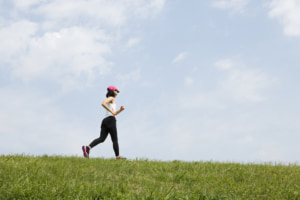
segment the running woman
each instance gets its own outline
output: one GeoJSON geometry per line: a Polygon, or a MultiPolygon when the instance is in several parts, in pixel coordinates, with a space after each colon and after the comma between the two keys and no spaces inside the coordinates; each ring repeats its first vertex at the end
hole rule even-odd
{"type": "Polygon", "coordinates": [[[113,145],[113,149],[116,157],[116,159],[127,159],[119,155],[119,149],[117,133],[116,120],[116,116],[124,110],[124,106],[121,106],[119,110],[116,110],[116,106],[115,99],[119,92],[119,90],[114,86],[109,86],[107,89],[106,99],[102,102],[102,106],[106,109],[106,113],[105,117],[102,121],[100,135],[100,137],[93,140],[89,145],[90,146],[82,146],[82,149],[84,157],[89,158],[89,154],[91,149],[100,143],[104,142],[109,134],[110,134],[113,145]]]}

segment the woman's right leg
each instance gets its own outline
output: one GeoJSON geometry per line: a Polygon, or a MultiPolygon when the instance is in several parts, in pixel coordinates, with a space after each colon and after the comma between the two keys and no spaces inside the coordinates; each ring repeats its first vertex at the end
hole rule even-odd
{"type": "Polygon", "coordinates": [[[108,129],[106,127],[102,126],[101,127],[100,136],[101,137],[97,138],[90,143],[89,148],[92,148],[100,143],[104,142],[108,135],[108,129]]]}
{"type": "Polygon", "coordinates": [[[108,129],[104,127],[101,127],[100,137],[98,138],[97,138],[91,142],[89,146],[82,146],[82,150],[83,150],[84,157],[89,158],[89,156],[91,148],[92,148],[98,144],[104,142],[108,134],[108,129]]]}
{"type": "Polygon", "coordinates": [[[107,121],[109,121],[105,118],[106,119],[103,119],[101,126],[100,136],[101,137],[97,138],[91,142],[89,146],[82,146],[82,148],[84,156],[85,157],[89,158],[89,154],[91,149],[92,148],[100,143],[104,142],[108,135],[109,130],[107,126],[107,121]]]}

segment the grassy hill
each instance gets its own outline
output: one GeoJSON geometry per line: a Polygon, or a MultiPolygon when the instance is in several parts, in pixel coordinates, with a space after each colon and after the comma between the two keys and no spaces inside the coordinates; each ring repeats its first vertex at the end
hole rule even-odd
{"type": "Polygon", "coordinates": [[[48,156],[36,157],[21,155],[14,155],[10,156],[0,156],[0,199],[87,199],[248,199],[300,199],[300,166],[294,165],[287,166],[266,164],[246,164],[226,163],[204,162],[181,162],[177,161],[167,162],[140,160],[88,159],[73,157],[48,156]]]}

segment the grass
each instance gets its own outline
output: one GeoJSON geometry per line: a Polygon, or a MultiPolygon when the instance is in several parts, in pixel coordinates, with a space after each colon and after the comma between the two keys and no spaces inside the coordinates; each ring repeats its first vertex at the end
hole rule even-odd
{"type": "Polygon", "coordinates": [[[142,160],[126,160],[104,159],[99,158],[87,159],[76,157],[46,156],[37,157],[21,155],[10,155],[6,156],[0,156],[0,200],[21,199],[134,199],[204,199],[202,200],[223,199],[300,199],[300,167],[296,165],[292,165],[252,164],[222,163],[210,162],[183,162],[177,161],[165,162],[142,160]]]}

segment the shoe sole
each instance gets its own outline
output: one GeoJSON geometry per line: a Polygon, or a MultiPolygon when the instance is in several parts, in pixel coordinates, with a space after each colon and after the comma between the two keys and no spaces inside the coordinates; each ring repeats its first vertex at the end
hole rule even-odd
{"type": "Polygon", "coordinates": [[[83,154],[85,158],[89,158],[89,156],[86,151],[86,147],[84,146],[82,146],[82,148],[83,154]]]}

